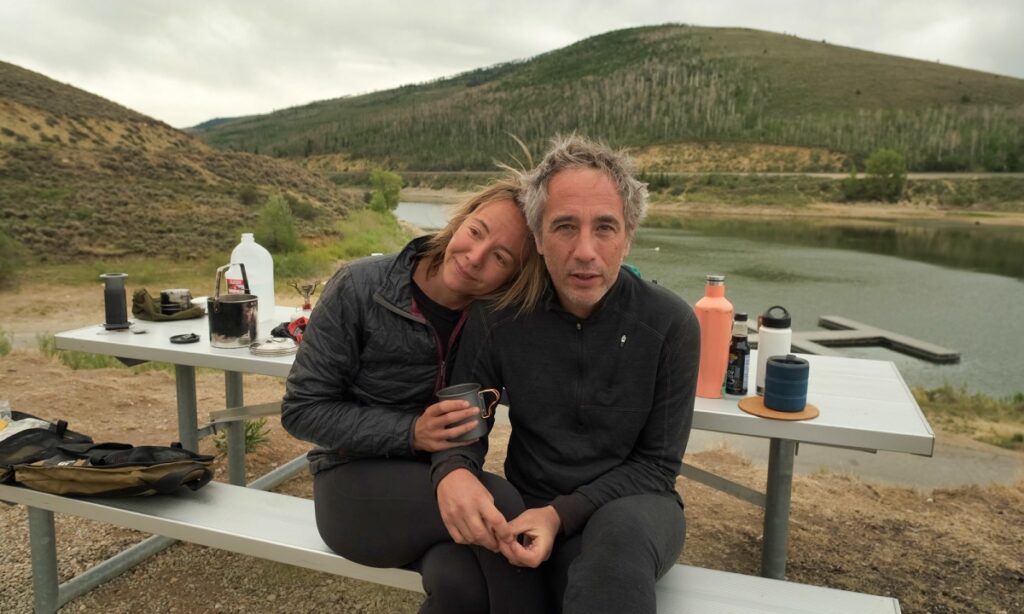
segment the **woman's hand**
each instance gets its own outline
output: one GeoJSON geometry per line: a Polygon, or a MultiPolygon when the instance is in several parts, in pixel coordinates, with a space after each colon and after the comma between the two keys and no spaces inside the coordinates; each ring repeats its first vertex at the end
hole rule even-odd
{"type": "Polygon", "coordinates": [[[449,441],[475,428],[478,422],[479,408],[470,406],[466,401],[456,400],[445,400],[428,406],[421,416],[416,419],[414,427],[414,438],[413,445],[415,449],[428,452],[436,452],[473,443],[477,440],[461,441],[449,441]],[[474,418],[459,426],[447,428],[451,425],[467,418],[474,418]]]}

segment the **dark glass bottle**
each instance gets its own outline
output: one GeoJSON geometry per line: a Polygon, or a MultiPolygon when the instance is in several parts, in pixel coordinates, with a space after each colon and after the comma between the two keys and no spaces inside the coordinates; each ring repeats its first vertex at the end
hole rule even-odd
{"type": "Polygon", "coordinates": [[[725,393],[731,395],[747,395],[750,351],[747,335],[747,314],[743,312],[737,312],[734,317],[725,384],[725,393]]]}

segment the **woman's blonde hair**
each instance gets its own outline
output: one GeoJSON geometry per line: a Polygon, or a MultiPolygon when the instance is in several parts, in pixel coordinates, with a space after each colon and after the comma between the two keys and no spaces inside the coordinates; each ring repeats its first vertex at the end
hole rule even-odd
{"type": "MultiPolygon", "coordinates": [[[[524,224],[526,219],[522,202],[523,184],[521,174],[511,173],[493,182],[454,207],[447,225],[427,242],[423,256],[428,261],[428,276],[436,275],[443,264],[447,247],[455,233],[467,219],[484,206],[500,201],[512,201],[523,216],[524,224]]],[[[527,228],[526,244],[520,270],[501,288],[482,298],[494,300],[494,309],[501,309],[515,305],[519,306],[519,314],[533,309],[539,301],[545,287],[544,268],[532,235],[527,228]]]]}

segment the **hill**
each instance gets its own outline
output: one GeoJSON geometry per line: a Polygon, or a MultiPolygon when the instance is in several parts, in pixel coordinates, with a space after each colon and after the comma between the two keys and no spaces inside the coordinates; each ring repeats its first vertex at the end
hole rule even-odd
{"type": "Polygon", "coordinates": [[[218,148],[294,157],[342,154],[342,160],[365,160],[411,170],[465,170],[493,168],[493,159],[507,160],[519,151],[508,135],[516,134],[537,154],[555,133],[576,130],[634,150],[665,170],[691,170],[695,151],[707,146],[726,147],[717,170],[732,170],[730,159],[767,154],[774,160],[768,170],[835,170],[884,146],[903,150],[913,170],[1024,170],[1024,80],[929,62],[886,55],[757,30],[666,25],[613,31],[530,59],[475,70],[442,80],[363,95],[317,102],[264,115],[238,118],[196,128],[196,133],[218,148]]]}
{"type": "Polygon", "coordinates": [[[238,231],[252,227],[261,204],[271,192],[284,194],[301,214],[300,230],[309,237],[329,232],[332,223],[346,214],[351,199],[332,183],[286,160],[213,149],[197,138],[107,100],[8,63],[0,62],[0,216],[4,230],[38,260],[62,262],[88,257],[113,257],[131,255],[158,255],[170,258],[194,258],[210,252],[224,253],[237,242],[238,231]]]}

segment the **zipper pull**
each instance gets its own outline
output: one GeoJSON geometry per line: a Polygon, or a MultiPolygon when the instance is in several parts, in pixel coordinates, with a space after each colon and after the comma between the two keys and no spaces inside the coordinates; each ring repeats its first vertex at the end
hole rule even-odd
{"type": "Polygon", "coordinates": [[[627,336],[626,334],[623,334],[620,340],[620,348],[622,348],[626,342],[627,336]]]}

